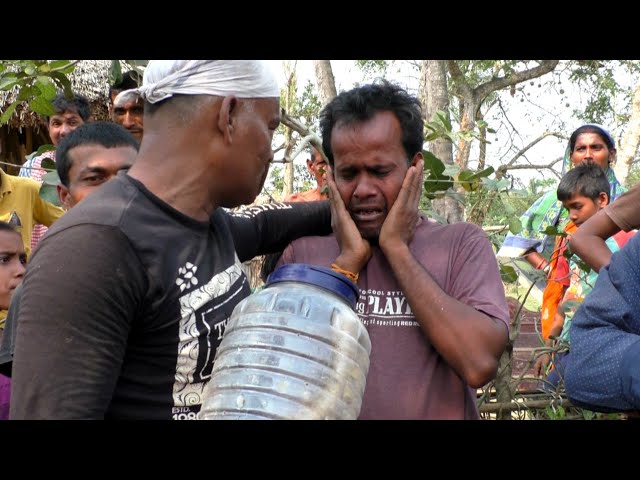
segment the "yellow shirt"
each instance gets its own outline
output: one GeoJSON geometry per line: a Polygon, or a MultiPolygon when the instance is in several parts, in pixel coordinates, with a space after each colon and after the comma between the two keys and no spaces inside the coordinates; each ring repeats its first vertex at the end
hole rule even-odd
{"type": "Polygon", "coordinates": [[[39,196],[40,184],[33,179],[8,175],[0,168],[0,220],[14,225],[21,235],[27,256],[31,254],[31,236],[34,225],[38,223],[49,226],[64,214],[64,210],[46,201],[39,196]]]}

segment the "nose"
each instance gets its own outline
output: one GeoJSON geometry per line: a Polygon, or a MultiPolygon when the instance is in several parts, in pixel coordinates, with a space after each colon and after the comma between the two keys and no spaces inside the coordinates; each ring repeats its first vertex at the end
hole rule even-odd
{"type": "Polygon", "coordinates": [[[366,178],[361,178],[357,183],[355,190],[354,188],[353,196],[359,200],[365,199],[376,195],[376,189],[374,185],[366,178]]]}
{"type": "Polygon", "coordinates": [[[132,115],[128,112],[126,112],[124,116],[123,122],[123,126],[126,128],[130,128],[135,125],[134,124],[132,115]]]}
{"type": "Polygon", "coordinates": [[[24,264],[20,261],[19,260],[14,263],[16,263],[16,267],[14,273],[14,277],[17,278],[23,278],[26,271],[26,268],[24,264]]]}
{"type": "Polygon", "coordinates": [[[64,123],[61,128],[60,132],[60,136],[61,138],[69,134],[72,130],[72,129],[68,124],[64,123]]]}

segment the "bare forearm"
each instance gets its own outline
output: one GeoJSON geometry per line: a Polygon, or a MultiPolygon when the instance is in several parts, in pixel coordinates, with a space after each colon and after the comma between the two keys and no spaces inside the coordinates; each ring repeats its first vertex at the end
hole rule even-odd
{"type": "Polygon", "coordinates": [[[535,250],[533,250],[526,254],[525,253],[525,258],[530,265],[537,269],[542,269],[548,264],[545,258],[535,250]]]}
{"type": "Polygon", "coordinates": [[[571,250],[596,271],[609,264],[612,256],[611,252],[604,241],[621,230],[604,211],[600,211],[581,226],[576,233],[569,238],[569,243],[571,250]]]}
{"type": "Polygon", "coordinates": [[[612,256],[611,250],[607,246],[604,240],[598,236],[589,234],[583,235],[579,235],[579,230],[569,241],[571,249],[576,254],[586,263],[596,271],[599,272],[601,268],[609,264],[612,256]]]}
{"type": "Polygon", "coordinates": [[[405,244],[382,249],[411,307],[418,322],[432,345],[465,381],[471,387],[480,387],[492,379],[497,371],[498,360],[506,345],[508,334],[506,325],[447,295],[419,263],[405,244]]]}

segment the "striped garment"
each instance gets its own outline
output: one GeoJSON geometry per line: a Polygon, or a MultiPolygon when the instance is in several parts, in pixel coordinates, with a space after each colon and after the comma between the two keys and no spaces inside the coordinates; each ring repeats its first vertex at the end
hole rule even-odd
{"type": "MultiPolygon", "coordinates": [[[[42,184],[43,178],[47,171],[41,168],[41,163],[45,158],[49,158],[55,162],[55,150],[51,150],[46,152],[39,156],[29,156],[20,170],[18,176],[22,177],[31,178],[42,184]]],[[[48,230],[48,228],[40,224],[36,224],[33,229],[31,243],[31,251],[33,251],[40,240],[48,230]]]]}

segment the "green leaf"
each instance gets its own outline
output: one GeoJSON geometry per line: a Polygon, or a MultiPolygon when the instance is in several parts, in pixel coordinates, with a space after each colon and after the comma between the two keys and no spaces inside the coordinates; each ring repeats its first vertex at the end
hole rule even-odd
{"type": "Polygon", "coordinates": [[[64,73],[60,72],[51,72],[51,76],[56,83],[57,83],[59,87],[63,89],[65,94],[69,98],[73,98],[73,90],[70,82],[68,78],[64,73]]]}
{"type": "Polygon", "coordinates": [[[521,232],[522,230],[522,226],[521,222],[519,218],[514,216],[509,219],[509,231],[513,234],[517,234],[521,232]]]}
{"type": "Polygon", "coordinates": [[[507,283],[513,283],[517,282],[518,278],[518,274],[514,267],[509,265],[500,265],[500,274],[503,281],[507,283]]]}
{"type": "Polygon", "coordinates": [[[0,117],[0,125],[3,124],[7,123],[13,114],[19,102],[15,101],[10,105],[0,117]]]}
{"type": "Polygon", "coordinates": [[[51,159],[50,158],[46,158],[42,160],[41,164],[41,168],[51,171],[56,170],[56,166],[55,162],[51,159]]]}
{"type": "Polygon", "coordinates": [[[506,214],[511,215],[515,214],[515,210],[513,206],[508,203],[503,202],[503,206],[506,214]]]}
{"type": "Polygon", "coordinates": [[[563,237],[567,235],[566,233],[559,230],[558,230],[557,226],[549,226],[545,229],[544,233],[549,236],[559,236],[563,237]]]}
{"type": "Polygon", "coordinates": [[[509,179],[508,179],[505,178],[501,179],[497,182],[496,187],[499,190],[501,190],[509,188],[511,183],[509,180],[509,179]]]}
{"type": "MultiPolygon", "coordinates": [[[[48,151],[55,150],[55,146],[52,144],[44,144],[37,149],[34,156],[39,156],[48,151]]],[[[43,159],[42,164],[43,168],[45,168],[46,162],[47,160],[51,161],[49,160],[51,159],[43,159]]],[[[52,168],[55,168],[55,164],[54,162],[54,167],[52,168]]]]}
{"type": "Polygon", "coordinates": [[[442,136],[441,134],[436,132],[437,133],[432,133],[426,136],[425,139],[426,142],[431,142],[435,140],[436,140],[442,136]]]}
{"type": "Polygon", "coordinates": [[[487,128],[487,132],[490,133],[495,134],[496,132],[497,131],[491,128],[487,128]]]}
{"type": "Polygon", "coordinates": [[[476,179],[474,179],[475,173],[468,170],[462,170],[458,176],[458,181],[465,190],[470,192],[478,189],[479,185],[479,181],[476,179]]]}
{"type": "Polygon", "coordinates": [[[110,85],[114,85],[122,81],[123,76],[122,75],[121,66],[119,60],[112,60],[111,64],[109,68],[109,73],[108,80],[110,85]]]}
{"type": "Polygon", "coordinates": [[[43,176],[43,182],[40,188],[39,193],[40,197],[52,204],[58,206],[62,206],[57,192],[57,186],[60,182],[57,171],[53,171],[48,173],[43,176]]]}
{"type": "Polygon", "coordinates": [[[39,88],[41,92],[41,96],[48,101],[52,101],[56,97],[57,93],[55,86],[52,81],[50,77],[44,76],[38,76],[36,84],[39,88]]]}
{"type": "Polygon", "coordinates": [[[423,151],[425,170],[431,173],[433,176],[438,177],[442,175],[445,169],[444,163],[429,151],[423,151]]]}
{"type": "Polygon", "coordinates": [[[34,65],[28,65],[25,69],[25,73],[30,76],[34,75],[36,73],[36,69],[34,65]]]}
{"type": "Polygon", "coordinates": [[[50,100],[48,100],[41,96],[37,96],[30,101],[29,105],[32,111],[44,116],[51,116],[56,114],[56,110],[52,105],[50,100]]]}
{"type": "Polygon", "coordinates": [[[452,131],[452,126],[450,121],[447,117],[446,113],[442,111],[438,111],[437,110],[436,115],[440,120],[442,124],[448,132],[452,131]]]}
{"type": "Polygon", "coordinates": [[[9,76],[9,74],[7,74],[1,79],[0,80],[0,90],[9,90],[21,82],[14,76],[9,76]]]}
{"type": "Polygon", "coordinates": [[[454,164],[445,164],[445,168],[443,172],[443,175],[454,176],[459,174],[460,172],[460,168],[458,165],[454,164]]]}
{"type": "Polygon", "coordinates": [[[67,75],[73,72],[75,68],[76,64],[69,60],[56,60],[49,64],[51,70],[55,70],[60,73],[67,75]]]}
{"type": "Polygon", "coordinates": [[[487,177],[496,171],[495,170],[495,169],[490,166],[486,168],[473,174],[472,179],[477,179],[485,177],[487,177]]]}
{"type": "Polygon", "coordinates": [[[53,170],[55,171],[48,172],[42,177],[43,185],[47,184],[48,185],[52,186],[56,186],[60,184],[60,179],[58,175],[57,170],[53,170]]]}

